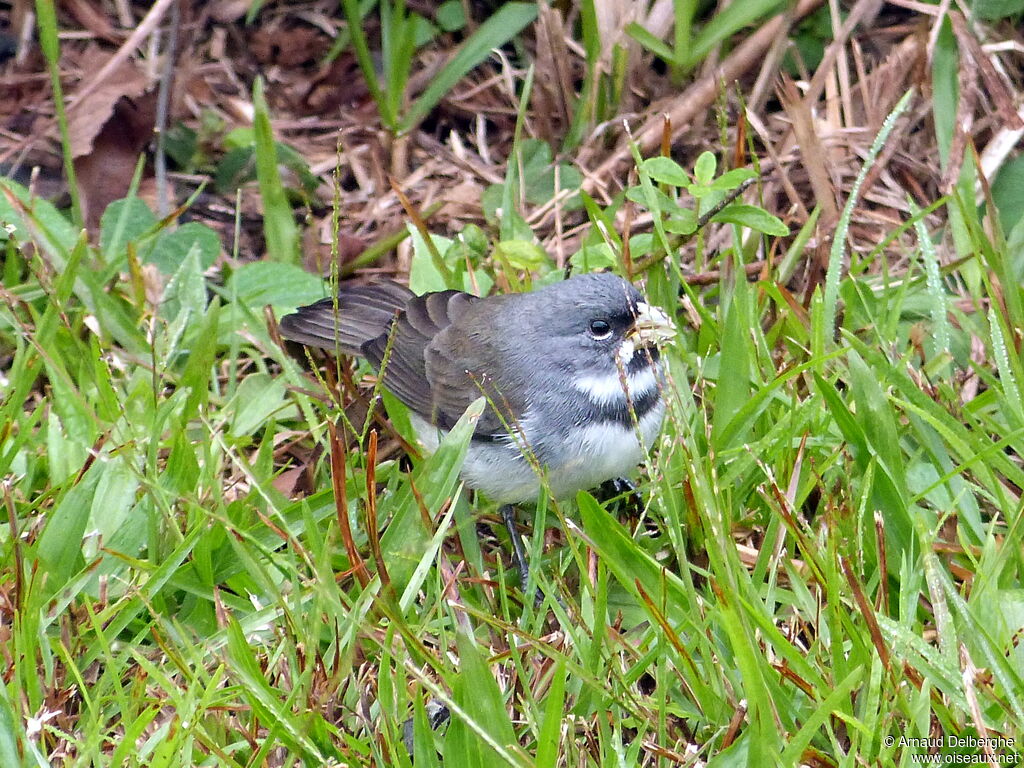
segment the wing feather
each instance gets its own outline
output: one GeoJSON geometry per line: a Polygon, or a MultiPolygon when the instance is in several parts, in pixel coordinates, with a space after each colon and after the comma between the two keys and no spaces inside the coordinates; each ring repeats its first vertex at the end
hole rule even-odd
{"type": "Polygon", "coordinates": [[[415,295],[409,289],[394,282],[386,281],[370,286],[343,286],[339,291],[337,299],[327,298],[300,308],[295,313],[285,316],[280,323],[281,332],[287,338],[310,346],[353,355],[361,354],[361,347],[368,341],[386,332],[393,319],[415,295]]]}
{"type": "MultiPolygon", "coordinates": [[[[286,338],[331,351],[364,356],[381,372],[384,386],[405,405],[440,428],[450,428],[472,402],[483,394],[489,402],[474,431],[478,438],[491,439],[508,435],[528,405],[514,392],[524,392],[520,379],[529,372],[519,370],[524,362],[509,352],[518,347],[485,326],[478,297],[452,290],[416,296],[407,288],[391,281],[367,286],[342,287],[336,301],[326,298],[281,319],[281,331],[286,338]],[[509,392],[503,392],[494,384],[495,380],[506,382],[509,392]]],[[[488,306],[499,311],[511,297],[495,297],[488,300],[488,306]]]]}

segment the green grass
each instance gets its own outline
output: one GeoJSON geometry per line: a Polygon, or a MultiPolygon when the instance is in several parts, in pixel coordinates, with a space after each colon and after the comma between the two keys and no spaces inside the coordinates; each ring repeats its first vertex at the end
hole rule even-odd
{"type": "MultiPolygon", "coordinates": [[[[5,253],[5,290],[18,302],[0,315],[13,355],[5,373],[1,462],[8,521],[3,528],[6,678],[0,746],[4,765],[225,765],[294,764],[407,765],[402,723],[412,721],[419,764],[432,765],[435,747],[461,765],[654,765],[698,757],[714,764],[795,764],[821,758],[842,765],[910,763],[900,739],[989,733],[1019,740],[1024,704],[1017,639],[1024,613],[1020,508],[1024,431],[1014,313],[1021,299],[1000,253],[970,229],[985,277],[973,312],[954,306],[947,291],[959,272],[936,273],[927,248],[900,280],[872,274],[838,282],[844,325],[833,334],[820,295],[806,316],[795,315],[777,284],[721,281],[697,328],[684,327],[670,355],[669,421],[642,484],[648,503],[641,517],[623,520],[588,496],[538,511],[531,545],[541,604],[518,599],[504,541],[480,540],[478,521],[495,510],[469,497],[456,478],[467,432],[408,473],[391,459],[376,466],[376,530],[367,526],[367,443],[344,454],[344,505],[334,493],[327,458],[317,462],[311,495],[293,501],[274,484],[290,453],[329,444],[325,422],[339,414],[303,393],[319,388],[268,334],[259,305],[300,303],[317,291],[316,279],[292,296],[272,294],[288,265],[251,265],[235,273],[210,301],[197,256],[184,259],[157,308],[126,284],[97,281],[107,268],[42,201],[30,209],[6,206],[1,215],[18,226],[5,253]],[[910,341],[914,327],[948,315],[947,343],[928,342],[924,367],[910,341]],[[435,732],[425,725],[428,699],[448,705],[453,721],[435,732]],[[365,575],[357,579],[337,521],[345,515],[365,575]],[[974,375],[980,394],[963,402],[960,389],[974,375]],[[544,529],[566,533],[546,548],[544,529]],[[998,280],[1003,301],[985,303],[998,280]],[[983,353],[967,358],[971,338],[983,353]]],[[[655,266],[648,275],[650,295],[663,304],[677,289],[672,272],[655,266]]]]}
{"type": "MultiPolygon", "coordinates": [[[[668,354],[668,422],[640,478],[646,508],[630,515],[589,495],[522,511],[540,602],[522,598],[494,506],[470,495],[457,479],[469,422],[457,427],[439,451],[408,466],[390,454],[371,465],[371,425],[383,449],[391,435],[380,425],[344,424],[353,395],[332,363],[318,374],[275,342],[262,307],[281,314],[330,290],[289,261],[294,235],[278,226],[277,261],[247,264],[208,282],[207,235],[195,228],[172,232],[129,202],[108,214],[96,249],[51,205],[0,179],[0,222],[6,226],[0,318],[0,473],[5,514],[0,530],[0,766],[423,766],[914,765],[926,739],[942,739],[947,763],[980,761],[979,735],[1002,739],[991,750],[1003,764],[1019,762],[1024,736],[1024,603],[1022,290],[1018,265],[973,204],[973,178],[938,206],[950,219],[957,259],[941,265],[920,215],[903,224],[919,238],[900,275],[836,248],[824,286],[805,309],[784,287],[810,230],[767,280],[748,283],[731,270],[699,293],[683,284],[673,255],[695,232],[697,220],[743,180],[704,155],[693,170],[639,157],[637,182],[624,197],[654,213],[653,231],[632,234],[630,263],[644,265],[648,295],[679,319],[679,336],[668,354]],[[165,269],[162,299],[153,304],[139,263],[165,269]],[[451,722],[432,730],[427,712],[440,703],[451,711],[451,722]],[[294,466],[308,467],[308,493],[295,492],[294,466]]],[[[509,208],[520,185],[510,169],[494,258],[473,230],[449,239],[415,232],[411,280],[419,288],[555,280],[559,273],[509,208]]],[[[739,266],[780,224],[760,209],[737,205],[718,210],[712,220],[733,226],[731,247],[719,254],[697,253],[698,264],[739,266]]],[[[623,268],[621,235],[595,225],[571,263],[623,268]]],[[[591,221],[609,223],[620,200],[607,210],[581,195],[591,221]]],[[[407,417],[386,398],[395,428],[409,438],[407,417]]],[[[693,49],[676,40],[673,66],[687,67],[693,49]]],[[[275,185],[272,161],[262,167],[265,189],[275,185]]],[[[275,151],[267,133],[256,151],[275,151]]]]}

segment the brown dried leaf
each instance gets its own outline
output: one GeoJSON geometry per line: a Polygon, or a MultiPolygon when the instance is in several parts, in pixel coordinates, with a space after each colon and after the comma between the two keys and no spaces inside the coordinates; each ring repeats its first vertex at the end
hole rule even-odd
{"type": "Polygon", "coordinates": [[[82,212],[87,228],[95,232],[103,212],[110,203],[122,197],[128,192],[139,156],[152,134],[155,120],[156,93],[152,92],[136,100],[121,97],[112,105],[110,118],[100,127],[99,133],[90,140],[90,151],[75,158],[74,164],[81,197],[82,212]]]}
{"type": "MultiPolygon", "coordinates": [[[[94,149],[94,141],[114,114],[116,105],[123,99],[138,99],[147,91],[149,84],[147,77],[134,65],[126,62],[115,69],[109,78],[98,86],[79,103],[69,116],[68,125],[73,157],[78,158],[88,154],[94,149]]],[[[89,47],[81,58],[79,65],[83,72],[96,72],[112,57],[94,47],[89,47]]],[[[149,123],[149,135],[152,131],[152,119],[149,123]]],[[[150,139],[148,134],[140,147],[150,139]]],[[[142,126],[137,124],[136,131],[142,126]]]]}
{"type": "Polygon", "coordinates": [[[571,65],[572,59],[567,43],[561,12],[544,4],[540,4],[537,26],[536,86],[533,99],[541,137],[550,142],[557,142],[568,128],[571,121],[571,104],[576,101],[571,79],[571,65]]]}
{"type": "Polygon", "coordinates": [[[834,186],[825,162],[827,155],[822,144],[811,110],[801,97],[794,83],[787,77],[783,76],[780,81],[778,93],[784,109],[792,122],[792,127],[801,151],[802,162],[807,171],[816,200],[823,210],[822,219],[824,227],[831,227],[838,219],[838,208],[834,186]]]}

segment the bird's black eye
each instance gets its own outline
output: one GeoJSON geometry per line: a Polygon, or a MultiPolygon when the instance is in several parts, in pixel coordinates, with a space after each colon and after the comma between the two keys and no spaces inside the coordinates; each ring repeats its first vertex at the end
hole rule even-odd
{"type": "Polygon", "coordinates": [[[606,320],[597,319],[590,322],[589,327],[590,335],[597,340],[603,340],[609,338],[613,332],[611,326],[606,320]]]}

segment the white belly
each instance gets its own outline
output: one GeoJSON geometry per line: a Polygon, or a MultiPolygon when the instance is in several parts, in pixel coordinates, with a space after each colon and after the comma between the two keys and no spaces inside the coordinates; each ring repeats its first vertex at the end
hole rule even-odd
{"type": "MultiPolygon", "coordinates": [[[[603,424],[571,428],[558,445],[552,445],[550,438],[544,446],[533,434],[527,417],[522,425],[526,442],[547,458],[547,463],[542,467],[534,460],[527,458],[522,438],[489,442],[475,441],[470,444],[461,474],[468,485],[481,491],[497,503],[513,503],[536,500],[541,487],[541,473],[546,472],[551,493],[557,499],[573,496],[577,491],[591,489],[610,479],[627,475],[646,458],[646,453],[659,433],[665,409],[663,402],[658,402],[639,422],[639,429],[609,422],[603,424]]],[[[441,431],[413,415],[413,423],[426,449],[431,452],[436,449],[441,431]]]]}

